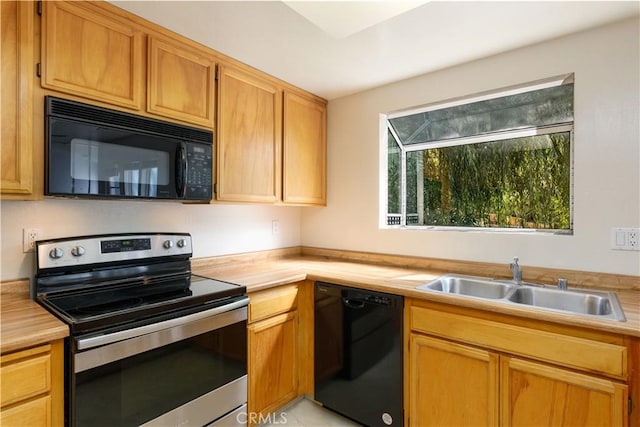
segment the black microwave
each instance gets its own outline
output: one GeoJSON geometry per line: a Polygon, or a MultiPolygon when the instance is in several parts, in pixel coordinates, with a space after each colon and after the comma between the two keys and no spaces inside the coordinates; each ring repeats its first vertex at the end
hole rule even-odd
{"type": "Polygon", "coordinates": [[[209,201],[212,197],[212,184],[213,132],[63,99],[47,96],[45,100],[45,131],[46,139],[45,194],[52,196],[131,199],[158,199],[200,201],[209,201]]]}

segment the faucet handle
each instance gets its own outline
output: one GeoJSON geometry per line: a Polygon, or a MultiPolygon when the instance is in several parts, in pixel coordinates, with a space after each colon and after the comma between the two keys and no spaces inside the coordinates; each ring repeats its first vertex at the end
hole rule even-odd
{"type": "Polygon", "coordinates": [[[518,264],[519,258],[518,256],[514,256],[513,259],[515,265],[517,266],[518,264]]]}
{"type": "Polygon", "coordinates": [[[561,290],[567,290],[568,286],[568,280],[563,278],[559,278],[557,284],[558,288],[561,290]]]}

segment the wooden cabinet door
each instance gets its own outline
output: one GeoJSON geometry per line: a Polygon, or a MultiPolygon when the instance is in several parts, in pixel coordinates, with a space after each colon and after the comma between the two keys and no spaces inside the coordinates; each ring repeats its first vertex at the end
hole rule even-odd
{"type": "Polygon", "coordinates": [[[265,415],[272,411],[277,409],[296,397],[298,393],[298,364],[297,311],[281,314],[248,326],[248,376],[249,380],[248,401],[248,414],[261,413],[265,415]]]}
{"type": "Polygon", "coordinates": [[[7,426],[59,426],[64,424],[64,349],[63,339],[28,349],[5,354],[0,357],[0,410],[0,425],[7,426]]]}
{"type": "Polygon", "coordinates": [[[283,202],[293,204],[326,205],[326,106],[313,100],[291,93],[286,92],[284,96],[283,162],[283,202]]]}
{"type": "Polygon", "coordinates": [[[616,382],[545,365],[503,356],[501,363],[501,419],[504,426],[609,426],[627,426],[627,410],[628,386],[616,382]]]}
{"type": "Polygon", "coordinates": [[[0,425],[6,426],[17,427],[22,426],[27,427],[40,426],[44,427],[57,425],[52,423],[51,410],[51,397],[48,395],[44,395],[9,408],[0,410],[0,425]]]}
{"type": "Polygon", "coordinates": [[[147,111],[156,114],[211,128],[214,126],[214,92],[215,64],[212,56],[203,51],[198,51],[174,44],[149,36],[148,48],[147,111]]]}
{"type": "Polygon", "coordinates": [[[142,74],[142,33],[124,20],[108,15],[104,11],[85,2],[43,1],[42,75],[41,82],[43,87],[55,90],[134,109],[140,109],[141,104],[142,74]]]}
{"type": "Polygon", "coordinates": [[[1,1],[0,5],[1,31],[1,45],[2,57],[0,75],[1,120],[0,125],[0,156],[1,160],[0,173],[0,193],[5,194],[30,195],[33,190],[33,114],[34,49],[34,27],[33,23],[35,11],[33,2],[11,1],[1,1]]]}
{"type": "Polygon", "coordinates": [[[410,338],[409,371],[409,422],[411,426],[425,427],[430,426],[498,426],[498,355],[487,351],[424,336],[412,334],[410,338]]]}
{"type": "Polygon", "coordinates": [[[259,202],[275,202],[280,199],[281,165],[281,98],[279,89],[270,83],[240,70],[227,67],[219,67],[217,158],[217,200],[259,202]]]}

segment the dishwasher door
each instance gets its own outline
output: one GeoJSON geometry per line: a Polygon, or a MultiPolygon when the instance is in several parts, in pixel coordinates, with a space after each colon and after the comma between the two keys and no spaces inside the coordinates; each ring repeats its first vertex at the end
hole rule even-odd
{"type": "Polygon", "coordinates": [[[403,300],[400,296],[317,282],[315,288],[315,400],[324,406],[367,426],[401,426],[403,422],[403,387],[402,326],[403,300]]]}

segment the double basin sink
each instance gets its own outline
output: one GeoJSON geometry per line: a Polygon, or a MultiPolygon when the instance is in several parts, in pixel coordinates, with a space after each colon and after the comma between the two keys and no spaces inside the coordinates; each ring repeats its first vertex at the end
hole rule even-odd
{"type": "Polygon", "coordinates": [[[564,290],[541,287],[541,285],[527,284],[518,285],[512,282],[479,277],[449,274],[417,287],[418,290],[462,296],[483,300],[491,300],[502,303],[524,305],[532,308],[574,314],[618,321],[626,321],[624,314],[615,292],[609,292],[578,290],[564,290]]]}

